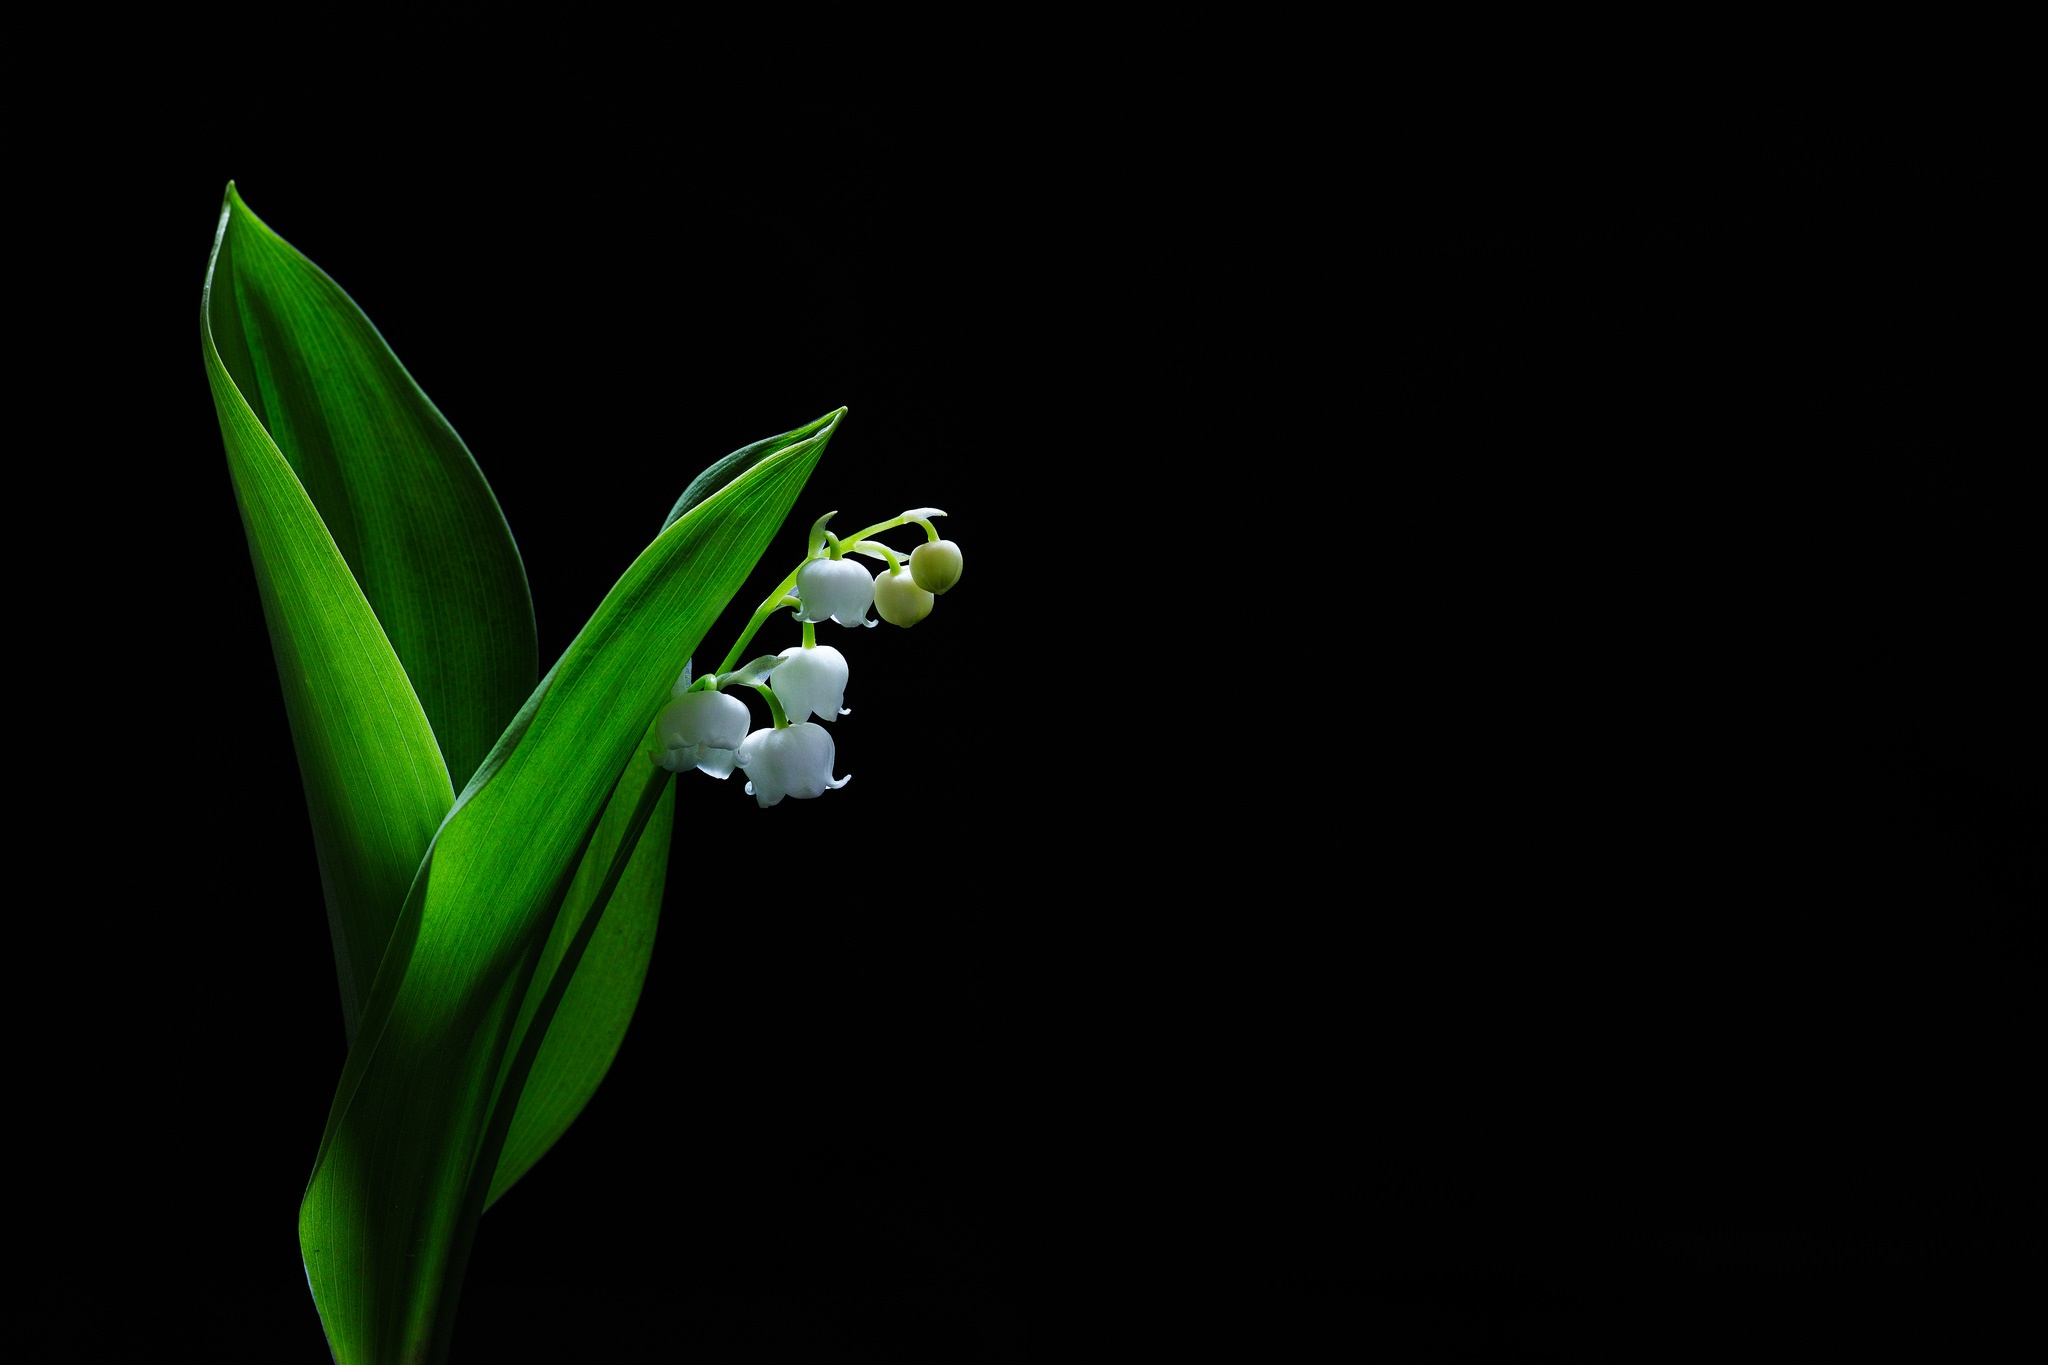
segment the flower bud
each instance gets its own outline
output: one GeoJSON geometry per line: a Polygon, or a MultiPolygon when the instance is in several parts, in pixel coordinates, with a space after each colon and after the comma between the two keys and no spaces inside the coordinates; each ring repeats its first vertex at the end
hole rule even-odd
{"type": "Polygon", "coordinates": [[[875,575],[873,595],[875,606],[882,619],[894,625],[907,628],[916,624],[929,614],[935,601],[933,594],[919,586],[910,572],[892,572],[885,567],[875,575]]]}
{"type": "Polygon", "coordinates": [[[962,555],[958,546],[950,540],[937,540],[918,545],[910,556],[910,571],[917,586],[930,593],[943,594],[959,582],[962,571],[962,555]]]}

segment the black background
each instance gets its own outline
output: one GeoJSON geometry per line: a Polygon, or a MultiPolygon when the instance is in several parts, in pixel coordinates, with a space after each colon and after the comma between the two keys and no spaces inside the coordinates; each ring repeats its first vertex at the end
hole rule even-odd
{"type": "MultiPolygon", "coordinates": [[[[100,252],[125,264],[117,314],[72,349],[146,376],[110,423],[131,479],[99,497],[136,618],[116,641],[89,640],[122,748],[174,749],[120,784],[144,836],[114,871],[143,910],[114,933],[123,1001],[78,1032],[125,1103],[79,1105],[75,1147],[138,1171],[119,1216],[148,1265],[189,1250],[191,1279],[155,1271],[152,1322],[202,1323],[224,1359],[320,1358],[293,1219],[342,1052],[315,867],[288,735],[197,354],[198,290],[223,181],[352,293],[475,452],[523,549],[549,661],[704,463],[844,403],[851,407],[757,591],[796,559],[809,517],[943,506],[968,570],[923,625],[861,633],[838,743],[845,790],[760,812],[733,786],[690,777],[655,961],[626,1048],[585,1116],[481,1228],[456,1358],[549,1360],[699,1350],[706,1359],[1055,1359],[1234,1331],[1266,1351],[1334,1334],[1355,1345],[1724,1348],[1787,1325],[1880,1342],[1985,1330],[2012,1301],[2021,855],[2039,826],[2017,726],[2020,533],[1996,319],[2006,289],[1994,174],[1963,138],[1880,120],[1566,124],[1431,112],[1352,141],[1326,107],[1211,92],[1093,102],[1084,128],[998,90],[949,106],[863,94],[778,117],[705,99],[541,101],[369,125],[285,101],[282,126],[194,154],[168,129],[92,182],[100,252]]],[[[113,1314],[100,1241],[72,1253],[82,1332],[113,1314]]]]}
{"type": "Polygon", "coordinates": [[[1954,1344],[2008,1320],[2016,1299],[2010,1248],[2025,1215],[2010,1081],[2025,989],[2010,957],[2036,884],[2022,869],[2041,816],[2027,732],[2019,465],[2008,405],[2015,373],[1997,321],[2010,290],[1996,161],[1965,131],[1885,118],[1882,104],[1833,119],[1744,117],[1723,103],[1691,119],[1484,120],[1424,144],[1404,232],[1419,324],[1398,370],[1419,397],[1406,487],[1430,513],[1397,531],[1425,613],[1396,632],[1418,646],[1406,809],[1413,904],[1439,910],[1393,931],[1386,1032],[1423,1041],[1384,1074],[1413,1119],[1384,1131],[1416,1178],[1386,1203],[1416,1235],[1380,1245],[1384,1305],[1412,1305],[1450,1343],[1551,1338],[1638,1352],[1740,1348],[1767,1330],[1886,1346],[1954,1344]]]}

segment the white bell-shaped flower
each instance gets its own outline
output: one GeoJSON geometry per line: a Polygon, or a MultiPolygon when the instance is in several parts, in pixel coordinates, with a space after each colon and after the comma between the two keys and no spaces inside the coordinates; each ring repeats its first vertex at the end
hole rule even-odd
{"type": "Polygon", "coordinates": [[[717,691],[708,690],[684,693],[662,712],[656,725],[664,751],[659,764],[673,772],[685,772],[694,767],[720,779],[728,778],[735,765],[737,749],[746,736],[750,720],[748,709],[739,699],[717,691]]]}
{"type": "Polygon", "coordinates": [[[750,778],[746,789],[763,808],[778,804],[786,795],[805,800],[845,785],[851,774],[833,781],[831,774],[836,749],[830,734],[820,726],[805,721],[780,729],[759,729],[746,736],[737,752],[737,761],[750,778]]]}
{"type": "Polygon", "coordinates": [[[807,561],[797,572],[796,589],[800,602],[797,619],[806,622],[821,622],[829,618],[844,626],[874,625],[864,618],[873,599],[874,585],[868,572],[850,559],[835,560],[820,558],[807,561]]]}
{"type": "Polygon", "coordinates": [[[818,645],[809,648],[794,646],[781,652],[782,663],[772,673],[770,682],[791,723],[805,720],[814,714],[826,722],[851,711],[842,704],[850,669],[843,655],[832,646],[818,645]]]}

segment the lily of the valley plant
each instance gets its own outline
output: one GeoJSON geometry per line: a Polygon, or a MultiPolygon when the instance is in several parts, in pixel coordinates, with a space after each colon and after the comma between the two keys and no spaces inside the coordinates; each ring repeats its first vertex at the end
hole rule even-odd
{"type": "MultiPolygon", "coordinates": [[[[763,808],[841,788],[831,728],[843,720],[856,661],[817,633],[878,624],[916,625],[961,577],[961,554],[920,507],[839,538],[820,517],[805,557],[766,598],[715,670],[694,675],[689,661],[783,523],[846,409],[726,455],[690,482],[663,525],[543,678],[524,566],[490,488],[467,449],[342,289],[252,215],[229,185],[202,296],[202,351],[284,693],[312,822],[350,1047],[299,1211],[304,1270],[336,1361],[346,1365],[445,1361],[461,1282],[480,1216],[545,1153],[586,1104],[616,1054],[645,977],[664,881],[678,772],[745,777],[743,790],[763,808]],[[741,663],[759,631],[786,608],[801,641],[741,663]],[[912,525],[926,537],[907,554],[876,537],[912,525]]],[[[691,777],[684,802],[740,796],[691,777]]]]}

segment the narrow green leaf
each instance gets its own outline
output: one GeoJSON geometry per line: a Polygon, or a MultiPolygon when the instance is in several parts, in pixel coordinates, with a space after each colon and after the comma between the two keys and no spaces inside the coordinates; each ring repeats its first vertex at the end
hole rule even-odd
{"type": "MultiPolygon", "coordinates": [[[[728,676],[732,685],[751,685],[761,681],[778,668],[785,660],[780,654],[760,656],[748,662],[728,676]]],[[[723,687],[727,681],[727,677],[721,677],[719,686],[723,687]]]]}
{"type": "Polygon", "coordinates": [[[524,568],[496,499],[461,439],[408,373],[366,315],[331,278],[254,216],[230,183],[208,314],[219,357],[239,392],[304,486],[410,678],[455,779],[467,779],[534,685],[538,670],[535,624],[524,568]]]}
{"type": "MultiPolygon", "coordinates": [[[[617,1053],[634,1012],[650,961],[662,898],[673,825],[674,789],[667,788],[604,909],[602,920],[565,991],[516,1103],[517,1107],[485,1204],[494,1203],[550,1148],[587,1104],[617,1053]]],[[[651,723],[619,780],[550,935],[515,1026],[515,1035],[524,1038],[546,989],[552,985],[567,945],[581,927],[645,789],[668,775],[643,752],[658,747],[658,733],[651,723]]]]}
{"type": "MultiPolygon", "coordinates": [[[[500,1152],[489,1142],[496,1087],[499,1139],[508,1145],[517,1087],[505,1066],[521,1046],[520,1019],[604,812],[630,788],[632,760],[675,677],[771,540],[836,426],[836,412],[690,509],[633,563],[485,762],[438,831],[408,895],[346,1064],[301,1211],[300,1232],[308,1278],[338,1362],[374,1362],[441,1358],[475,1221],[500,1169],[500,1152]]],[[[531,1012],[534,1026],[548,1024],[544,1005],[531,1012]]]]}
{"type": "Polygon", "coordinates": [[[231,234],[232,194],[224,205],[202,295],[202,351],[286,704],[310,814],[335,952],[344,1013],[351,1035],[407,889],[454,796],[444,759],[405,668],[301,481],[235,380],[217,338],[248,374],[247,346],[240,327],[220,326],[236,242],[231,234]]]}

